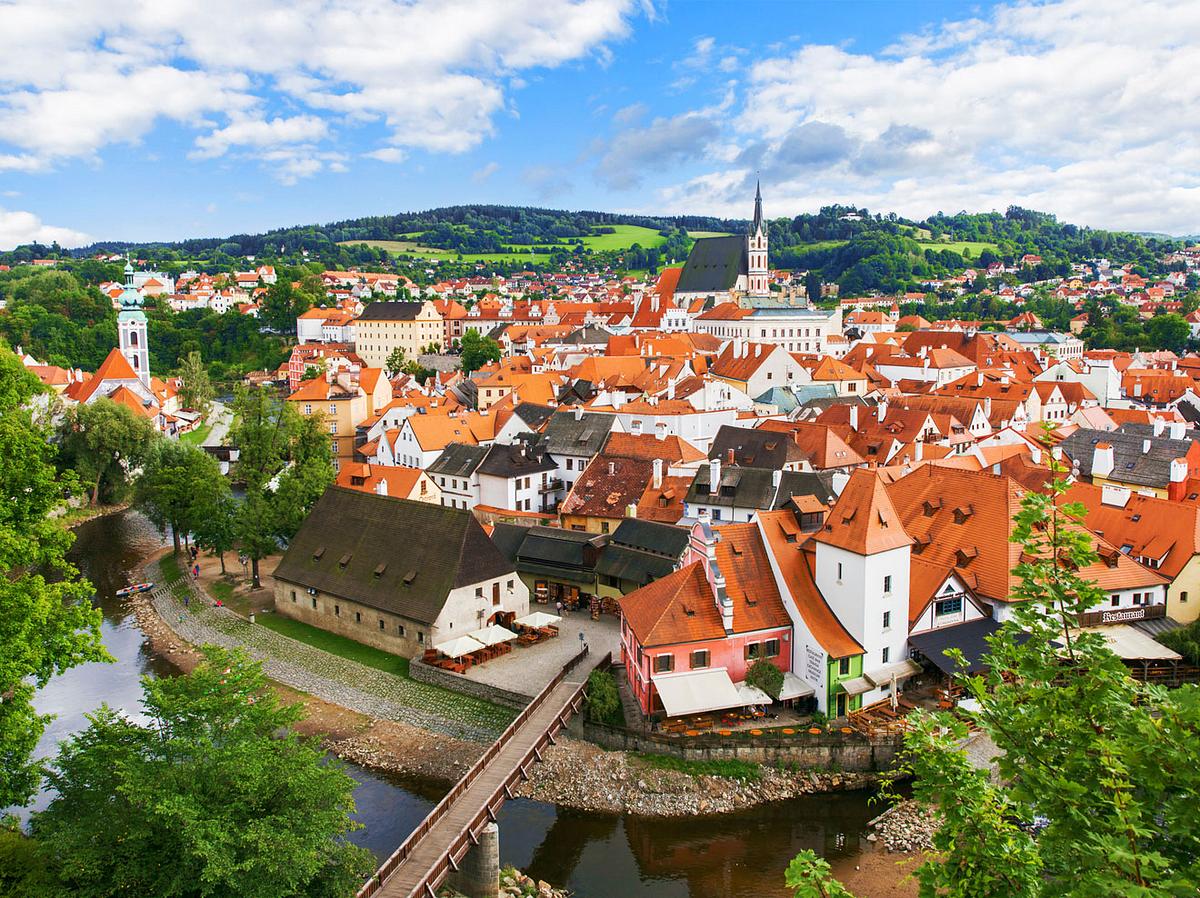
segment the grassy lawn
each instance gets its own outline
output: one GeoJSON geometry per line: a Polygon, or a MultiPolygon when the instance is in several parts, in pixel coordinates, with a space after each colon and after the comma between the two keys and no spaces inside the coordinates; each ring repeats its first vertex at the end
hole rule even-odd
{"type": "Polygon", "coordinates": [[[654,229],[630,225],[611,225],[615,233],[609,234],[600,234],[584,237],[583,242],[586,247],[594,251],[607,251],[627,249],[636,243],[647,249],[664,244],[666,239],[654,229]]]}
{"type": "Polygon", "coordinates": [[[180,441],[187,444],[198,446],[202,446],[213,428],[210,424],[206,423],[180,436],[180,441]]]}
{"type": "Polygon", "coordinates": [[[833,249],[846,244],[848,240],[825,240],[806,243],[802,243],[788,248],[799,252],[803,252],[833,249]]]}
{"type": "Polygon", "coordinates": [[[327,652],[397,676],[407,678],[409,673],[409,660],[350,639],[277,614],[264,614],[256,618],[256,622],[283,635],[327,652]]]}
{"type": "Polygon", "coordinates": [[[635,753],[634,757],[643,766],[653,768],[679,771],[690,776],[717,776],[757,782],[761,777],[761,766],[755,763],[737,760],[723,760],[691,761],[671,756],[642,753],[635,753]]]}
{"type": "Polygon", "coordinates": [[[965,250],[969,251],[972,257],[977,257],[983,250],[987,249],[999,253],[999,248],[995,243],[975,241],[924,241],[919,241],[923,249],[943,250],[948,249],[961,254],[965,250]]]}
{"type": "MultiPolygon", "coordinates": [[[[614,233],[585,236],[581,239],[587,248],[594,251],[609,251],[626,249],[637,243],[646,249],[664,244],[665,240],[655,229],[629,225],[613,225],[614,233]]],[[[455,260],[459,257],[457,251],[425,246],[412,240],[376,240],[344,241],[339,245],[353,245],[364,244],[398,255],[411,255],[423,258],[455,260]]],[[[462,253],[462,259],[467,262],[505,262],[539,260],[546,261],[548,257],[544,254],[531,255],[529,245],[510,244],[508,252],[490,253],[462,253]]],[[[574,243],[566,242],[561,247],[569,253],[574,247],[574,243]]],[[[407,234],[400,237],[414,237],[418,234],[407,234]]]]}
{"type": "Polygon", "coordinates": [[[688,230],[687,232],[688,236],[695,239],[711,237],[730,236],[727,232],[696,230],[688,230]]]}

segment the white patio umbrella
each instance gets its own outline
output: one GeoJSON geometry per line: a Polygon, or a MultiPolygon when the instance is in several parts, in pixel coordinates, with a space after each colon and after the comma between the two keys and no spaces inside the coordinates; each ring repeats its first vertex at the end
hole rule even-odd
{"type": "Polygon", "coordinates": [[[743,682],[735,684],[739,698],[742,702],[743,706],[758,705],[768,705],[772,704],[772,699],[768,694],[754,686],[743,682]]]}
{"type": "Polygon", "coordinates": [[[534,628],[543,628],[559,622],[563,619],[559,616],[540,611],[535,611],[521,618],[514,620],[514,624],[534,628]]]}
{"type": "Polygon", "coordinates": [[[435,646],[436,650],[451,658],[458,658],[484,648],[484,644],[478,640],[469,635],[458,637],[435,646]]]}
{"type": "Polygon", "coordinates": [[[519,638],[517,634],[500,625],[494,624],[468,634],[469,638],[476,640],[484,645],[489,646],[519,638]]]}

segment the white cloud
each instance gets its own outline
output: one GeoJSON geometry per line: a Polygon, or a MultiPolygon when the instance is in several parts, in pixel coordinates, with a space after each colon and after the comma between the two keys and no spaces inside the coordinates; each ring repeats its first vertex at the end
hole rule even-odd
{"type": "Polygon", "coordinates": [[[491,161],[478,169],[472,173],[472,180],[476,183],[483,183],[489,180],[501,167],[499,162],[491,161]]]}
{"type": "Polygon", "coordinates": [[[983,17],[948,22],[917,35],[902,36],[880,54],[859,53],[843,47],[809,44],[758,61],[747,70],[740,108],[722,138],[742,145],[740,178],[712,178],[666,189],[661,199],[683,201],[689,210],[746,215],[746,181],[760,165],[769,204],[781,214],[813,209],[832,199],[920,217],[936,211],[1000,209],[1015,203],[1054,212],[1066,220],[1103,227],[1190,232],[1200,231],[1200,169],[1193,150],[1200,142],[1200,59],[1192,36],[1200,27],[1200,5],[1188,0],[1158,0],[1130,5],[1122,0],[1063,0],[1052,3],[1019,2],[996,8],[983,17]],[[698,192],[686,202],[685,187],[698,192]]]}
{"type": "Polygon", "coordinates": [[[57,241],[61,246],[69,248],[83,245],[92,242],[92,238],[85,233],[71,229],[44,224],[38,216],[26,211],[6,210],[0,207],[0,250],[6,250],[22,244],[35,243],[50,244],[57,241]]]}
{"type": "Polygon", "coordinates": [[[397,164],[402,162],[406,159],[408,154],[402,150],[394,147],[387,147],[365,153],[364,156],[386,163],[397,164]]]}
{"type": "MultiPolygon", "coordinates": [[[[0,33],[7,37],[0,59],[0,170],[36,171],[70,158],[96,159],[105,146],[140,142],[162,118],[200,129],[194,156],[213,159],[235,151],[278,163],[280,148],[295,147],[289,178],[345,164],[322,156],[321,143],[336,140],[342,130],[366,123],[382,123],[393,156],[412,148],[459,153],[492,135],[494,115],[512,107],[505,93],[526,82],[518,73],[589,57],[607,59],[606,43],[627,36],[638,0],[416,0],[406,3],[366,0],[269,0],[248,4],[235,0],[207,0],[201,14],[194,3],[138,0],[115,4],[92,0],[64,0],[49,5],[35,0],[0,3],[0,33]]],[[[653,18],[653,8],[641,7],[640,14],[653,18]]]]}

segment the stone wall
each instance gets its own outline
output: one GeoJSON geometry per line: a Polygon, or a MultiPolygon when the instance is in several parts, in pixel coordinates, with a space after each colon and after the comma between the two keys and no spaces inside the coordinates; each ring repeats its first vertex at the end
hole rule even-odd
{"type": "Polygon", "coordinates": [[[440,687],[506,707],[521,710],[533,700],[533,696],[507,690],[484,683],[469,679],[461,675],[426,664],[418,658],[413,658],[410,663],[409,673],[411,678],[416,681],[440,687]]]}
{"type": "Polygon", "coordinates": [[[901,737],[870,739],[860,734],[827,733],[816,735],[801,730],[790,736],[766,734],[760,737],[722,737],[713,735],[685,738],[677,738],[598,724],[586,720],[583,715],[575,715],[568,724],[568,730],[572,735],[611,750],[640,752],[672,756],[694,761],[735,759],[764,764],[792,763],[807,769],[835,769],[860,772],[888,770],[892,767],[902,744],[901,737]]]}
{"type": "Polygon", "coordinates": [[[276,579],[274,603],[276,613],[403,657],[411,657],[422,653],[430,641],[429,626],[343,598],[320,592],[312,594],[304,587],[276,579]]]}

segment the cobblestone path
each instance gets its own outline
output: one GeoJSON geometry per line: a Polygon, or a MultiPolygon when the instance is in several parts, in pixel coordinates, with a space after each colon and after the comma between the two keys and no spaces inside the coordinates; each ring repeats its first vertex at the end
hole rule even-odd
{"type": "Polygon", "coordinates": [[[159,616],[180,638],[196,646],[212,644],[228,648],[243,647],[262,664],[267,675],[278,682],[343,707],[375,717],[394,720],[451,736],[490,743],[516,713],[464,695],[389,674],[313,647],[246,620],[226,608],[217,607],[192,584],[182,579],[168,585],[160,585],[149,595],[159,616]],[[188,608],[184,608],[183,597],[190,590],[193,597],[188,608]]]}

